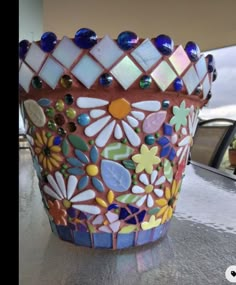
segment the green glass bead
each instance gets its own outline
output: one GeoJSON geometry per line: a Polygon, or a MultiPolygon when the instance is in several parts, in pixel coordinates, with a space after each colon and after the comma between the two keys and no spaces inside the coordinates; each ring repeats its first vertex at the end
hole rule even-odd
{"type": "Polygon", "coordinates": [[[63,75],[60,80],[61,85],[65,88],[70,88],[72,85],[72,80],[70,76],[68,75],[63,75]]]}
{"type": "Polygon", "coordinates": [[[46,116],[50,118],[53,118],[55,115],[55,109],[52,107],[48,107],[45,111],[46,116]]]}
{"type": "Polygon", "coordinates": [[[62,111],[64,110],[64,104],[63,100],[59,99],[56,103],[55,108],[56,106],[56,110],[61,112],[62,111]]]}
{"type": "Polygon", "coordinates": [[[48,128],[51,130],[56,131],[57,127],[57,126],[54,120],[49,120],[48,123],[48,128]]]}
{"type": "Polygon", "coordinates": [[[69,108],[66,110],[66,114],[68,118],[73,119],[76,117],[76,113],[75,109],[71,108],[69,108]]]}
{"type": "Polygon", "coordinates": [[[41,89],[42,87],[42,81],[40,77],[38,76],[34,76],[32,79],[32,86],[36,89],[41,89]]]}

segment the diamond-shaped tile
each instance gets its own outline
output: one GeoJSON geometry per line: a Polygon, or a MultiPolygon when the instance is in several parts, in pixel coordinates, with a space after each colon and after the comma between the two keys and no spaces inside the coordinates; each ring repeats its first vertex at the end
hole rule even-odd
{"type": "Polygon", "coordinates": [[[90,53],[106,68],[110,68],[114,62],[118,60],[124,53],[118,46],[110,37],[106,35],[103,39],[90,50],[90,53]]]}
{"type": "Polygon", "coordinates": [[[153,71],[151,74],[151,75],[155,81],[162,91],[165,91],[167,88],[173,81],[177,76],[176,74],[170,66],[166,61],[162,61],[153,71]]]}
{"type": "Polygon", "coordinates": [[[195,89],[199,83],[199,79],[194,67],[192,65],[184,75],[182,78],[183,81],[187,89],[188,94],[190,95],[195,89]]]}
{"type": "Polygon", "coordinates": [[[112,68],[110,72],[112,73],[112,74],[119,82],[123,87],[126,91],[132,83],[142,74],[141,70],[138,68],[128,56],[125,56],[116,66],[112,68]]]}
{"type": "Polygon", "coordinates": [[[169,59],[176,71],[178,75],[181,75],[186,68],[191,64],[191,62],[188,57],[185,51],[181,45],[177,47],[177,48],[172,54],[169,58],[169,59]]]}
{"type": "Polygon", "coordinates": [[[78,48],[73,42],[73,41],[68,38],[64,36],[63,38],[57,46],[52,55],[61,63],[67,68],[69,69],[78,56],[81,54],[82,50],[83,49],[78,48]]]}
{"type": "Polygon", "coordinates": [[[146,71],[151,68],[154,64],[158,62],[162,56],[161,54],[152,43],[149,39],[147,39],[143,41],[131,54],[140,65],[146,71]]]}
{"type": "Polygon", "coordinates": [[[64,73],[64,70],[62,66],[53,59],[52,58],[48,58],[44,64],[39,74],[40,77],[53,89],[55,89],[56,86],[61,77],[64,73]]]}
{"type": "Polygon", "coordinates": [[[195,65],[196,70],[200,81],[203,79],[206,74],[208,70],[207,69],[206,61],[204,56],[201,56],[200,58],[195,65]]]}
{"type": "Polygon", "coordinates": [[[47,55],[47,54],[43,52],[37,44],[33,43],[32,43],[29,50],[28,50],[27,54],[25,58],[25,62],[29,64],[28,65],[35,71],[38,72],[47,55]]]}
{"type": "Polygon", "coordinates": [[[19,71],[19,83],[26,92],[29,92],[29,87],[31,83],[32,77],[34,76],[34,72],[24,63],[22,63],[19,71]]]}
{"type": "Polygon", "coordinates": [[[210,82],[209,77],[207,74],[202,84],[203,90],[203,96],[205,99],[208,94],[210,90],[211,86],[210,82]]]}
{"type": "Polygon", "coordinates": [[[98,77],[103,71],[103,69],[97,62],[87,55],[84,55],[81,59],[75,66],[71,71],[74,76],[79,80],[88,88],[90,88],[94,82],[95,82],[98,77]]]}

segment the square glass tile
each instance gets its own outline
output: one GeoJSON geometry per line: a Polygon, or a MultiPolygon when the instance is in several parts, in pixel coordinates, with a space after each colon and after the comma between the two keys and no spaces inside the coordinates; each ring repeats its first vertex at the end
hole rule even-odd
{"type": "Polygon", "coordinates": [[[57,86],[58,82],[63,74],[64,74],[64,68],[52,58],[48,58],[42,68],[39,74],[39,75],[53,90],[57,86]]]}
{"type": "Polygon", "coordinates": [[[189,66],[191,62],[188,57],[185,51],[181,45],[177,47],[177,48],[172,54],[169,58],[169,59],[172,64],[178,75],[181,75],[185,69],[189,66]]]}
{"type": "Polygon", "coordinates": [[[189,95],[193,92],[199,83],[199,79],[195,69],[192,65],[184,75],[182,78],[183,81],[186,87],[187,91],[189,95]]]}
{"type": "Polygon", "coordinates": [[[155,81],[162,91],[165,91],[167,88],[173,81],[177,76],[176,74],[170,66],[166,61],[162,61],[153,71],[151,74],[152,77],[155,81]]]}
{"type": "Polygon", "coordinates": [[[97,62],[87,55],[84,55],[71,71],[74,76],[85,85],[88,89],[91,87],[98,77],[103,71],[103,69],[97,62]]]}
{"type": "Polygon", "coordinates": [[[112,68],[110,72],[112,73],[112,74],[119,82],[123,87],[126,91],[132,83],[142,74],[141,70],[138,68],[128,56],[125,56],[116,66],[112,68]]]}
{"type": "Polygon", "coordinates": [[[143,41],[131,54],[144,70],[146,71],[151,68],[154,64],[158,62],[162,56],[161,54],[152,43],[149,39],[147,39],[143,41]]]}
{"type": "Polygon", "coordinates": [[[90,53],[106,68],[110,68],[114,62],[118,60],[124,53],[118,46],[110,37],[106,35],[103,39],[90,50],[90,53]]]}
{"type": "Polygon", "coordinates": [[[205,99],[208,94],[210,90],[211,86],[210,82],[209,77],[207,74],[202,84],[203,90],[203,96],[205,99]]]}
{"type": "Polygon", "coordinates": [[[34,75],[34,72],[24,63],[22,63],[19,72],[19,83],[24,90],[28,93],[29,92],[29,88],[31,83],[31,81],[34,75]]]}
{"type": "Polygon", "coordinates": [[[63,38],[57,46],[52,55],[61,63],[67,68],[69,69],[78,56],[81,54],[82,50],[75,45],[72,40],[64,36],[63,38]]]}
{"type": "Polygon", "coordinates": [[[206,74],[208,70],[207,69],[206,61],[204,56],[201,56],[200,58],[195,65],[196,70],[200,81],[203,79],[206,74]]]}
{"type": "Polygon", "coordinates": [[[27,54],[25,58],[25,62],[35,71],[38,72],[47,55],[48,54],[44,53],[38,45],[34,43],[32,43],[29,50],[28,50],[27,54]]]}

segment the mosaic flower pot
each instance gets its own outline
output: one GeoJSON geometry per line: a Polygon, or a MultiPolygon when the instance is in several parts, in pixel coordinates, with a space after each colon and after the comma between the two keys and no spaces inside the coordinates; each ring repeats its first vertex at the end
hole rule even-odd
{"type": "Polygon", "coordinates": [[[27,133],[32,149],[35,168],[37,172],[44,206],[53,232],[63,240],[85,247],[120,249],[146,244],[160,239],[167,231],[175,209],[189,152],[197,122],[198,111],[210,98],[210,90],[215,70],[213,56],[202,56],[197,45],[189,41],[184,48],[180,45],[175,47],[172,39],[164,34],[150,40],[139,39],[134,32],[122,32],[115,41],[108,36],[98,39],[93,31],[86,29],[80,29],[72,40],[66,37],[58,41],[54,33],[45,33],[39,42],[30,43],[25,40],[20,42],[20,63],[19,74],[21,107],[27,127],[27,133]]]}

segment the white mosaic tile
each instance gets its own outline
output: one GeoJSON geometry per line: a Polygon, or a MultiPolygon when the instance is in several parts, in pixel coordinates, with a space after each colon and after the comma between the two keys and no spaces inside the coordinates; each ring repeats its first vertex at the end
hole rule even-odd
{"type": "Polygon", "coordinates": [[[135,111],[131,111],[131,113],[135,118],[139,120],[143,120],[145,118],[145,114],[143,112],[135,111]]]}
{"type": "Polygon", "coordinates": [[[166,61],[162,61],[153,71],[151,74],[152,77],[162,91],[165,91],[167,88],[174,80],[177,76],[176,74],[170,66],[166,61]]]}
{"type": "Polygon", "coordinates": [[[127,119],[129,123],[132,127],[137,127],[139,124],[138,120],[137,120],[134,118],[128,115],[127,118],[127,119]]]}
{"type": "Polygon", "coordinates": [[[34,72],[24,63],[22,63],[19,72],[19,83],[22,88],[28,93],[29,92],[29,88],[31,83],[31,81],[34,75],[34,72]]]}
{"type": "Polygon", "coordinates": [[[162,55],[156,48],[149,39],[147,39],[143,41],[131,54],[140,65],[146,71],[151,68],[154,64],[158,62],[162,56],[162,55]]]}
{"type": "Polygon", "coordinates": [[[172,54],[169,58],[169,60],[172,64],[178,75],[181,75],[186,68],[191,64],[191,62],[188,57],[185,51],[181,45],[177,47],[177,48],[172,54]]]}
{"type": "Polygon", "coordinates": [[[25,58],[25,62],[35,71],[38,72],[44,61],[47,56],[47,54],[43,52],[39,46],[35,43],[33,42],[30,47],[25,58]]]}
{"type": "Polygon", "coordinates": [[[130,127],[126,122],[122,120],[122,125],[124,129],[124,131],[129,141],[132,146],[139,146],[141,142],[140,138],[139,137],[133,129],[133,128],[130,127]]]}
{"type": "Polygon", "coordinates": [[[90,108],[101,107],[106,105],[110,102],[102,99],[97,98],[83,97],[79,97],[76,102],[78,107],[83,108],[90,108]]]}
{"type": "Polygon", "coordinates": [[[63,38],[57,46],[52,55],[63,65],[67,68],[69,69],[79,55],[81,54],[82,50],[73,43],[73,41],[68,38],[64,36],[63,38]]]}
{"type": "Polygon", "coordinates": [[[101,118],[97,120],[91,124],[87,127],[85,129],[85,134],[89,137],[96,135],[96,134],[102,130],[109,121],[111,118],[111,117],[109,114],[108,116],[101,118]]]}
{"type": "Polygon", "coordinates": [[[117,79],[124,89],[127,90],[132,84],[142,73],[141,71],[133,62],[128,56],[125,56],[116,66],[112,68],[110,72],[111,72],[113,76],[117,79]]]}
{"type": "Polygon", "coordinates": [[[199,79],[195,69],[192,65],[184,75],[182,78],[183,81],[186,87],[187,91],[189,95],[193,92],[199,83],[199,79]]]}
{"type": "Polygon", "coordinates": [[[209,79],[209,76],[207,75],[204,80],[202,84],[203,90],[203,96],[205,99],[208,94],[210,90],[211,86],[209,79]]]}
{"type": "Polygon", "coordinates": [[[91,111],[90,112],[90,116],[93,118],[98,118],[102,116],[106,113],[104,110],[95,109],[91,111]]]}
{"type": "Polygon", "coordinates": [[[151,101],[144,101],[133,103],[132,106],[139,109],[146,111],[156,111],[160,110],[161,106],[160,102],[156,101],[155,101],[149,100],[151,101]]]}
{"type": "Polygon", "coordinates": [[[115,121],[114,119],[113,121],[108,124],[100,133],[97,137],[95,141],[96,145],[99,147],[104,147],[107,142],[111,136],[112,133],[116,122],[115,121]]]}
{"type": "Polygon", "coordinates": [[[57,62],[53,59],[52,58],[48,58],[40,71],[39,75],[53,90],[57,86],[58,82],[63,74],[64,74],[64,68],[57,62]]]}
{"type": "Polygon", "coordinates": [[[88,55],[84,55],[71,71],[74,76],[80,81],[89,89],[100,75],[102,74],[103,70],[103,68],[94,60],[89,56],[88,55]]]}
{"type": "Polygon", "coordinates": [[[123,135],[122,129],[121,128],[119,124],[117,124],[115,128],[114,135],[116,139],[121,139],[123,135]]]}
{"type": "Polygon", "coordinates": [[[204,56],[201,56],[200,58],[195,65],[196,70],[200,81],[202,80],[208,71],[207,68],[206,61],[204,56]]]}
{"type": "Polygon", "coordinates": [[[110,37],[106,35],[106,36],[91,49],[90,52],[105,68],[110,68],[124,53],[118,46],[110,37]]]}

